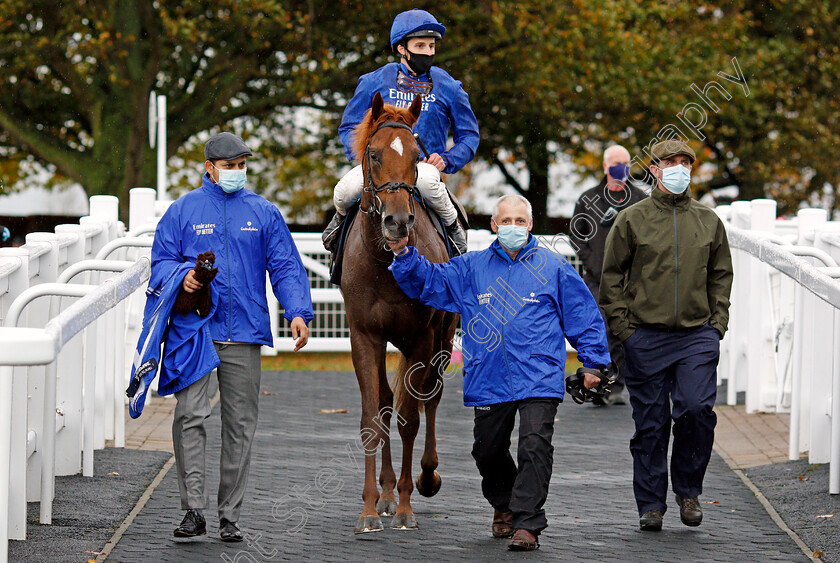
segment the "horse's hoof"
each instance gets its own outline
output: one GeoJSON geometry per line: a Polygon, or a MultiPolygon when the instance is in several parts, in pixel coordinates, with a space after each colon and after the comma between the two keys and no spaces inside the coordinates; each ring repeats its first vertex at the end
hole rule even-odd
{"type": "Polygon", "coordinates": [[[382,499],[377,502],[376,509],[378,513],[382,516],[389,516],[395,514],[397,509],[397,504],[396,500],[390,499],[391,500],[382,499]]]}
{"type": "Polygon", "coordinates": [[[412,512],[407,514],[395,514],[391,523],[391,528],[399,530],[414,530],[418,529],[418,524],[415,516],[412,512]]]}
{"type": "Polygon", "coordinates": [[[354,531],[355,534],[361,534],[381,531],[384,529],[380,517],[378,516],[360,516],[354,531]]]}
{"type": "Polygon", "coordinates": [[[417,490],[422,496],[431,497],[438,493],[442,484],[442,480],[437,471],[434,471],[432,483],[428,484],[424,479],[424,474],[421,474],[417,479],[415,483],[417,490]]]}

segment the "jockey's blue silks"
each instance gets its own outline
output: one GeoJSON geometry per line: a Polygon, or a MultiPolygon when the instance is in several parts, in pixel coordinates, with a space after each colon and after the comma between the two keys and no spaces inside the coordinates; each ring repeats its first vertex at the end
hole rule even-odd
{"type": "Polygon", "coordinates": [[[339,133],[348,160],[354,161],[353,132],[370,107],[374,94],[379,92],[384,102],[403,108],[409,107],[418,91],[405,91],[404,86],[410,80],[428,81],[432,86],[431,90],[423,96],[421,115],[413,130],[420,135],[430,153],[437,153],[445,159],[446,167],[444,173],[455,173],[474,158],[480,139],[477,121],[469,103],[469,98],[461,83],[439,67],[433,66],[426,75],[415,78],[410,76],[409,68],[396,63],[390,63],[361,77],[353,97],[345,109],[339,133]],[[451,128],[454,146],[446,149],[451,128]],[[398,83],[398,76],[400,72],[404,75],[402,84],[398,83]]]}

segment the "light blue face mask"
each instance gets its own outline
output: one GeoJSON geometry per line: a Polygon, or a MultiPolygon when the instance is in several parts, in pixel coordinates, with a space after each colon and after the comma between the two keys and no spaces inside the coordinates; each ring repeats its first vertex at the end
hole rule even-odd
{"type": "Polygon", "coordinates": [[[681,194],[686,190],[690,183],[691,178],[689,170],[685,167],[681,165],[677,165],[662,169],[662,177],[661,181],[664,187],[670,192],[674,194],[681,194]]]}
{"type": "Polygon", "coordinates": [[[527,243],[528,237],[528,230],[526,226],[504,225],[500,225],[498,228],[497,237],[500,243],[506,250],[513,251],[518,251],[527,243]]]}
{"type": "Polygon", "coordinates": [[[246,176],[247,169],[235,170],[223,170],[219,169],[213,165],[219,172],[219,179],[217,183],[226,193],[233,193],[242,189],[245,185],[247,177],[246,176]]]}

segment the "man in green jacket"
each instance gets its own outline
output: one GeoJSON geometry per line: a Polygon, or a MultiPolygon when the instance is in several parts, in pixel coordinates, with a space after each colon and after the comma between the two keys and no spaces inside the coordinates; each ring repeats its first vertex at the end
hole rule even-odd
{"type": "Polygon", "coordinates": [[[716,381],[716,370],[719,358],[719,342],[727,328],[730,289],[733,275],[730,253],[724,225],[714,211],[692,199],[688,190],[691,169],[696,157],[692,149],[680,140],[666,140],[653,145],[650,171],[658,181],[649,198],[620,212],[607,238],[599,298],[611,331],[623,342],[627,370],[625,382],[629,392],[636,432],[629,443],[634,462],[634,491],[643,531],[661,531],[668,485],[667,453],[672,418],[674,439],[671,463],[671,479],[682,522],[689,526],[699,526],[703,515],[698,499],[714,442],[716,381]]]}

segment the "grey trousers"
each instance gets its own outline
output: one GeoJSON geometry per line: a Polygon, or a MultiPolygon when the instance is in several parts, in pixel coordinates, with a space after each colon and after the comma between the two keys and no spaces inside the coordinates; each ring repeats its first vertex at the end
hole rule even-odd
{"type": "MultiPolygon", "coordinates": [[[[220,480],[218,494],[218,517],[237,523],[246,487],[250,464],[251,446],[257,423],[260,380],[260,346],[255,344],[233,344],[215,343],[221,363],[217,371],[221,406],[221,439],[220,480]]],[[[206,486],[205,456],[206,442],[205,421],[211,413],[209,389],[211,379],[208,375],[175,394],[177,400],[172,429],[182,509],[207,509],[209,498],[206,486]]]]}

